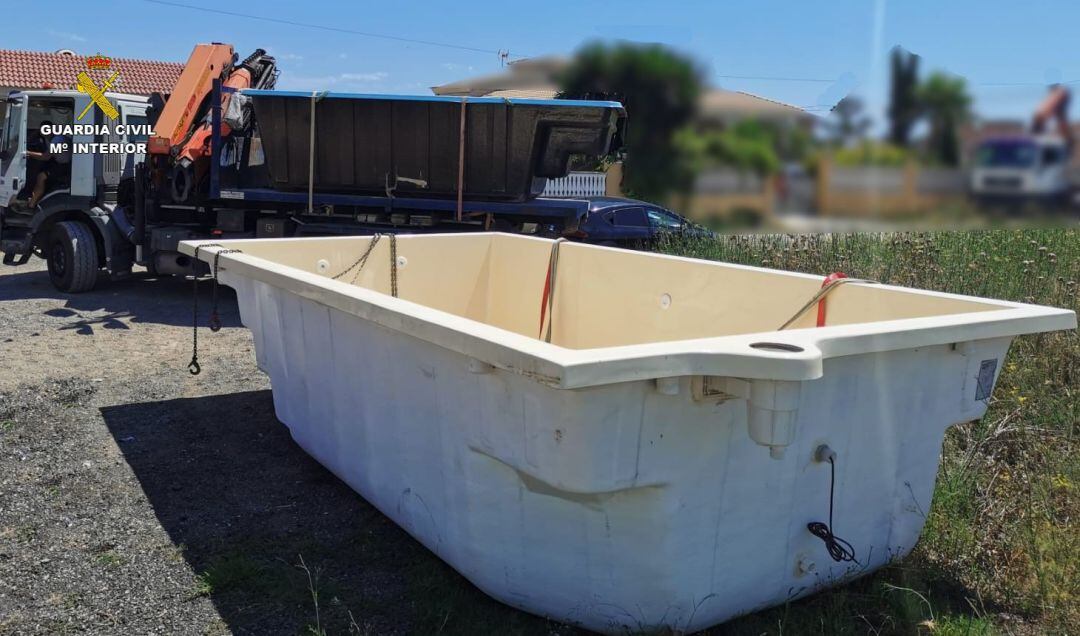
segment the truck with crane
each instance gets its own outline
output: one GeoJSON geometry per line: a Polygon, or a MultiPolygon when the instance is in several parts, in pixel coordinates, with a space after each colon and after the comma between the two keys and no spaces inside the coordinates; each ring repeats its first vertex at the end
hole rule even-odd
{"type": "Polygon", "coordinates": [[[136,264],[157,275],[199,275],[205,267],[177,251],[178,242],[192,239],[500,230],[572,238],[590,209],[588,201],[539,197],[547,178],[565,176],[572,156],[606,154],[618,148],[626,111],[613,102],[293,93],[274,90],[278,73],[274,58],[261,49],[240,61],[229,44],[197,44],[170,95],[144,97],[105,91],[101,94],[116,110],[117,120],[97,107],[89,91],[30,90],[11,93],[5,105],[7,116],[0,140],[0,247],[5,265],[21,265],[34,255],[46,259],[52,284],[63,292],[81,292],[93,288],[103,270],[113,279],[130,276],[136,264]],[[72,134],[64,139],[72,148],[93,146],[127,149],[120,153],[69,153],[66,164],[53,166],[49,190],[33,207],[24,202],[30,177],[26,145],[44,121],[72,134]],[[87,110],[90,125],[75,125],[74,114],[87,110]]]}
{"type": "Polygon", "coordinates": [[[1068,172],[1073,148],[1073,137],[1068,118],[1070,92],[1065,86],[1058,85],[1052,87],[1033,117],[1029,134],[1011,135],[998,135],[984,139],[977,145],[970,177],[970,190],[977,203],[983,206],[1007,205],[1019,206],[1031,203],[1059,207],[1068,206],[1072,188],[1068,172]],[[1048,129],[1051,122],[1057,122],[1056,131],[1052,132],[1048,129]]]}

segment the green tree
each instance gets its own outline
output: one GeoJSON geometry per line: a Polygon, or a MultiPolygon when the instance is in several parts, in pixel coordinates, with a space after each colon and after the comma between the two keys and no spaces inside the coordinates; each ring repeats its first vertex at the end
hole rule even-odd
{"type": "Polygon", "coordinates": [[[581,48],[560,78],[560,97],[575,99],[608,99],[620,101],[626,107],[629,120],[625,134],[624,189],[638,197],[656,201],[674,191],[689,189],[693,176],[675,141],[675,134],[692,119],[703,88],[703,73],[694,61],[660,45],[591,43],[581,48]]]}
{"type": "Polygon", "coordinates": [[[954,166],[959,164],[960,154],[958,135],[958,128],[970,115],[972,99],[968,92],[965,79],[936,71],[919,85],[917,93],[920,105],[928,120],[930,127],[928,146],[931,155],[945,165],[954,166]]]}
{"type": "Polygon", "coordinates": [[[888,116],[890,121],[889,140],[894,146],[905,147],[909,145],[911,130],[920,115],[920,106],[917,93],[919,56],[911,53],[898,46],[891,50],[891,75],[890,98],[888,109],[888,116]]]}
{"type": "Polygon", "coordinates": [[[676,144],[682,157],[694,173],[716,166],[726,166],[742,172],[751,172],[763,176],[774,174],[780,170],[780,161],[777,151],[776,130],[755,120],[744,120],[721,130],[699,130],[693,127],[685,127],[676,135],[676,144]]]}

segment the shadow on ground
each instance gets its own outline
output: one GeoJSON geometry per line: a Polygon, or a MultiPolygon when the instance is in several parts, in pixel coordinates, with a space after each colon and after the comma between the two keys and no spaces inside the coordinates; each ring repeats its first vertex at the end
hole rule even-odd
{"type": "MultiPolygon", "coordinates": [[[[193,293],[191,280],[172,276],[152,277],[146,274],[136,274],[126,280],[111,281],[102,274],[96,287],[91,291],[75,294],[60,292],[51,285],[47,270],[21,272],[0,276],[0,301],[49,299],[65,301],[64,307],[48,309],[44,314],[56,318],[71,318],[60,325],[61,330],[74,330],[80,334],[91,335],[96,327],[108,329],[128,329],[125,320],[130,322],[185,326],[191,325],[193,293]]],[[[239,327],[240,323],[235,293],[230,287],[219,286],[219,313],[224,327],[239,327]]],[[[199,285],[200,320],[205,324],[212,299],[212,283],[205,278],[199,285]]]]}
{"type": "Polygon", "coordinates": [[[315,609],[305,563],[318,590],[321,627],[328,633],[477,633],[567,633],[568,629],[503,606],[482,594],[301,450],[275,418],[270,390],[104,407],[101,413],[162,525],[200,579],[192,595],[208,595],[230,630],[236,633],[298,633],[315,624],[315,609]]]}
{"type": "MultiPolygon", "coordinates": [[[[226,627],[235,634],[315,633],[316,609],[312,588],[318,592],[319,626],[324,634],[577,634],[577,630],[506,607],[484,595],[306,454],[292,440],[286,427],[275,419],[271,393],[267,390],[111,406],[100,409],[106,424],[143,489],[159,521],[199,579],[190,596],[209,596],[226,627]]],[[[924,617],[924,597],[895,591],[927,587],[921,576],[908,574],[909,567],[900,566],[788,605],[746,616],[707,632],[735,636],[769,634],[877,634],[914,633],[924,617]]],[[[965,592],[937,581],[934,601],[952,600],[962,612],[965,592]]]]}

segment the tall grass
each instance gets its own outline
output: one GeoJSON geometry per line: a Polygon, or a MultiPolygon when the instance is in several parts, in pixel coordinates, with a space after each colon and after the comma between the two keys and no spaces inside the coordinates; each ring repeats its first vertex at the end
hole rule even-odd
{"type": "MultiPolygon", "coordinates": [[[[856,587],[858,598],[836,596],[828,602],[845,605],[841,615],[858,616],[870,633],[905,633],[911,630],[968,633],[995,631],[1002,623],[984,617],[1014,614],[1037,632],[1066,633],[1080,624],[1080,503],[1080,459],[1077,455],[1077,434],[1080,427],[1080,339],[1074,331],[1022,337],[1015,340],[986,415],[981,421],[953,427],[947,436],[932,509],[919,547],[909,560],[856,587]],[[907,609],[896,607],[897,589],[926,597],[907,609]],[[934,606],[957,609],[959,618],[934,615],[934,606]]],[[[1062,307],[1080,311],[1080,231],[1064,229],[875,234],[721,236],[715,239],[681,239],[665,242],[659,249],[668,253],[819,274],[841,271],[851,276],[905,286],[1062,307]]],[[[816,613],[820,600],[795,608],[800,618],[784,627],[785,614],[773,611],[740,622],[745,629],[799,633],[801,623],[817,634],[826,625],[816,613]]],[[[830,618],[828,631],[857,632],[858,621],[835,625],[830,618]]],[[[725,631],[741,631],[738,622],[725,631]]]]}

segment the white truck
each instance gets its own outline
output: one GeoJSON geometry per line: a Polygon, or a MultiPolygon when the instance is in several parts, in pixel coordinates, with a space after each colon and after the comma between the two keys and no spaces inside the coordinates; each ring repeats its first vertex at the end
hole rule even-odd
{"type": "Polygon", "coordinates": [[[977,148],[971,173],[971,191],[979,203],[990,205],[997,203],[1041,203],[1051,205],[1061,205],[1067,203],[1071,187],[1068,176],[1069,158],[1069,146],[1065,140],[1055,135],[1019,135],[987,138],[977,148]]]}
{"type": "Polygon", "coordinates": [[[135,166],[143,161],[143,155],[135,152],[103,153],[70,153],[70,161],[57,162],[51,171],[49,188],[34,209],[17,205],[16,196],[27,191],[28,168],[27,143],[45,121],[55,126],[79,125],[96,127],[95,134],[72,135],[66,141],[70,144],[119,144],[126,146],[146,141],[146,135],[128,136],[128,130],[147,124],[148,99],[141,96],[110,92],[105,94],[120,115],[115,122],[105,116],[86,93],[70,90],[31,90],[11,93],[5,101],[6,115],[0,140],[0,250],[6,265],[22,264],[35,254],[47,260],[51,280],[58,289],[73,292],[84,291],[93,287],[100,269],[106,269],[113,278],[130,275],[136,247],[131,241],[131,224],[127,214],[134,191],[135,166]],[[116,134],[118,124],[122,125],[122,134],[116,134]],[[85,109],[86,113],[80,121],[76,119],[85,109]]]}
{"type": "Polygon", "coordinates": [[[970,190],[977,203],[985,205],[1002,204],[1016,206],[1032,203],[1063,208],[1068,204],[1072,187],[1069,178],[1069,167],[1072,150],[1072,134],[1068,118],[1070,92],[1063,85],[1052,86],[1033,118],[1030,133],[985,138],[977,147],[970,176],[970,190]],[[1057,131],[1051,134],[1046,129],[1051,119],[1057,122],[1057,131]]]}
{"type": "MultiPolygon", "coordinates": [[[[573,237],[589,213],[589,201],[579,199],[490,200],[484,197],[396,196],[397,173],[384,172],[386,188],[381,195],[346,189],[293,190],[268,187],[270,177],[257,120],[234,96],[239,92],[271,93],[277,76],[276,61],[261,48],[240,61],[230,44],[198,44],[168,97],[105,93],[113,120],[82,91],[35,90],[12,93],[3,106],[7,114],[0,139],[0,247],[5,265],[22,265],[34,254],[47,260],[51,283],[62,292],[90,291],[104,269],[113,279],[128,276],[136,264],[157,275],[199,275],[206,267],[177,250],[183,240],[385,233],[472,232],[494,229],[573,237]],[[38,173],[27,156],[28,139],[40,143],[39,130],[44,121],[56,126],[94,125],[90,135],[71,129],[71,160],[50,167],[48,189],[37,205],[29,206],[26,183],[38,173]],[[116,146],[136,148],[118,152],[116,146]]],[[[617,125],[602,125],[585,141],[611,149],[617,125]]],[[[580,143],[580,136],[550,133],[561,149],[580,143]]],[[[600,109],[614,122],[622,117],[621,106],[585,106],[600,109]]],[[[350,145],[348,159],[328,158],[326,166],[354,166],[350,145]]],[[[421,160],[430,160],[426,141],[414,150],[421,160]]],[[[267,124],[281,145],[289,136],[267,124]]],[[[308,144],[307,127],[294,134],[308,144]]],[[[445,125],[458,131],[457,116],[445,125]]],[[[568,154],[552,146],[553,158],[568,154]]],[[[380,146],[380,156],[389,156],[391,148],[380,146]]],[[[583,129],[576,121],[567,131],[583,129]]],[[[412,106],[414,96],[401,98],[412,106]]],[[[450,98],[430,98],[441,103],[450,98]]]]}

